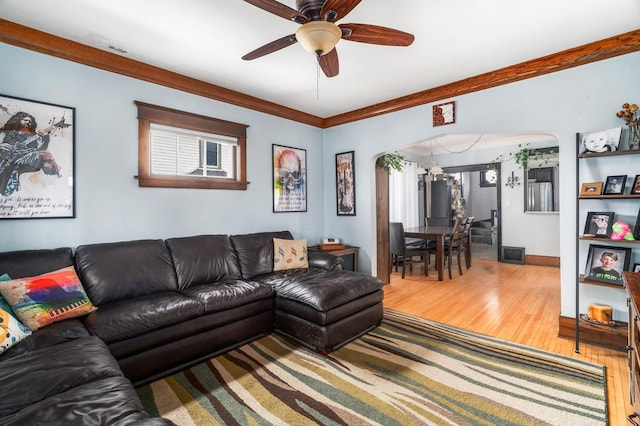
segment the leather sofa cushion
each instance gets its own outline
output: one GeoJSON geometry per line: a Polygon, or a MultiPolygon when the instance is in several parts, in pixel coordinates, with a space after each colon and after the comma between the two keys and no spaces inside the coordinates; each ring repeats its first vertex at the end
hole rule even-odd
{"type": "Polygon", "coordinates": [[[165,241],[170,252],[176,270],[179,289],[184,289],[190,286],[232,279],[237,279],[241,277],[240,270],[234,250],[228,235],[203,235],[199,236],[169,239],[165,241]]]}
{"type": "Polygon", "coordinates": [[[315,268],[310,268],[275,272],[254,278],[273,287],[276,293],[276,305],[279,298],[286,299],[307,305],[321,312],[325,312],[352,301],[368,294],[381,290],[383,285],[382,281],[377,278],[361,273],[342,270],[329,271],[315,268]]]}
{"type": "Polygon", "coordinates": [[[84,384],[110,377],[121,377],[122,373],[117,363],[104,343],[99,338],[90,336],[37,350],[4,360],[0,364],[0,396],[0,416],[5,416],[44,399],[84,384]]]}
{"type": "Polygon", "coordinates": [[[326,251],[308,251],[309,261],[309,266],[329,270],[339,270],[343,269],[342,265],[344,260],[340,257],[326,251]]]}
{"type": "Polygon", "coordinates": [[[5,426],[42,425],[111,425],[154,426],[175,425],[170,420],[161,418],[151,418],[146,414],[138,397],[129,380],[123,377],[111,377],[84,384],[37,402],[32,405],[10,415],[0,419],[0,423],[5,426]]]}
{"type": "Polygon", "coordinates": [[[281,231],[279,232],[265,232],[249,234],[235,235],[230,236],[231,241],[236,252],[240,266],[243,279],[250,279],[258,275],[273,272],[273,238],[286,239],[294,239],[289,231],[281,231]]]}
{"type": "MultiPolygon", "coordinates": [[[[182,359],[186,353],[199,354],[198,358],[203,355],[203,343],[199,340],[204,339],[203,334],[211,335],[226,325],[233,324],[239,325],[251,318],[266,312],[273,313],[273,299],[262,299],[255,302],[245,304],[226,310],[206,314],[137,336],[129,338],[125,340],[115,341],[108,344],[109,349],[119,362],[122,368],[122,360],[126,359],[125,363],[146,364],[154,361],[161,354],[173,354],[178,350],[182,359]],[[187,348],[192,344],[196,346],[187,348]]],[[[143,370],[147,371],[155,369],[156,365],[139,365],[131,379],[136,380],[146,377],[139,373],[143,370]]],[[[162,363],[172,363],[176,362],[177,355],[172,355],[169,360],[163,358],[162,363]]],[[[251,335],[258,335],[263,329],[252,325],[255,332],[251,335]]],[[[224,343],[220,340],[211,343],[224,349],[224,343]]],[[[272,326],[270,322],[260,326],[270,330],[272,326]]],[[[229,336],[231,342],[239,336],[229,336]]],[[[244,340],[244,337],[236,342],[244,340]]],[[[131,373],[127,373],[128,378],[131,373]]]]}
{"type": "Polygon", "coordinates": [[[175,292],[162,292],[119,301],[105,305],[84,317],[85,324],[90,331],[102,339],[108,344],[117,341],[124,340],[191,319],[203,314],[204,308],[200,302],[175,292]]]}
{"type": "Polygon", "coordinates": [[[207,313],[225,310],[241,306],[262,299],[274,297],[274,291],[272,287],[258,282],[238,280],[227,280],[229,281],[218,282],[210,284],[204,284],[187,288],[182,293],[201,302],[204,306],[205,312],[207,313]]]}
{"type": "Polygon", "coordinates": [[[76,250],[76,268],[79,276],[90,299],[95,306],[99,306],[112,302],[165,291],[178,291],[177,280],[170,253],[162,240],[138,240],[123,242],[98,244],[79,246],[76,250]]]}
{"type": "Polygon", "coordinates": [[[31,334],[29,338],[22,341],[18,344],[12,347],[0,356],[0,361],[28,352],[34,351],[43,348],[66,342],[84,337],[88,337],[89,333],[80,320],[74,318],[55,323],[41,329],[31,334]]]}
{"type": "Polygon", "coordinates": [[[39,275],[73,265],[73,257],[71,248],[59,248],[57,249],[25,250],[0,253],[0,275],[6,273],[13,279],[29,277],[39,275]]]}
{"type": "Polygon", "coordinates": [[[289,299],[281,298],[277,298],[275,302],[276,316],[281,312],[303,319],[319,326],[326,326],[332,324],[361,312],[370,307],[382,302],[384,295],[383,291],[379,290],[356,299],[349,302],[326,311],[320,311],[308,305],[289,299]]]}

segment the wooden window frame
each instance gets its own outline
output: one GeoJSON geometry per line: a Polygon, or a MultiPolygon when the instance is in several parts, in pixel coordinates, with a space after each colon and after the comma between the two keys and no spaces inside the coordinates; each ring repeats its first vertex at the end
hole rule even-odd
{"type": "Polygon", "coordinates": [[[135,101],[138,111],[139,132],[138,145],[138,174],[136,178],[140,187],[185,188],[211,189],[246,190],[249,183],[246,179],[246,133],[247,125],[231,122],[200,115],[135,101]],[[236,179],[208,177],[161,175],[152,175],[150,171],[150,129],[151,123],[231,137],[237,138],[237,150],[236,179]]]}

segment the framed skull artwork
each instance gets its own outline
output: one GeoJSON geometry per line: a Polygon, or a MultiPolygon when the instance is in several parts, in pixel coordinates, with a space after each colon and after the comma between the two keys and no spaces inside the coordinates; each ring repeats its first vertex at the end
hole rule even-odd
{"type": "Polygon", "coordinates": [[[273,181],[273,212],[303,212],[307,211],[307,190],[306,157],[306,150],[273,144],[272,149],[273,181]]]}

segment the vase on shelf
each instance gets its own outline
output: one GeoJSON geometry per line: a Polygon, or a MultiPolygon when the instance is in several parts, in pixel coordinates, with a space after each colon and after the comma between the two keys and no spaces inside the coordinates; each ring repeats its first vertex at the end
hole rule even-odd
{"type": "Polygon", "coordinates": [[[629,125],[629,129],[628,144],[630,150],[640,150],[640,126],[637,124],[631,124],[633,125],[629,125]]]}

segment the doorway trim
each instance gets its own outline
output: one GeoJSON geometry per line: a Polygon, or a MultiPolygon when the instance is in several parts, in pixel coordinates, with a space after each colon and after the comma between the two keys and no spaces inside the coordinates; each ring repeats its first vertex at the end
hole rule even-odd
{"type": "MultiPolygon", "coordinates": [[[[391,267],[389,259],[389,176],[376,160],[375,165],[375,186],[376,208],[376,268],[377,276],[385,285],[390,282],[391,267]]],[[[453,173],[465,171],[478,171],[485,170],[489,167],[495,168],[497,172],[497,209],[498,213],[497,236],[498,261],[501,261],[502,234],[501,217],[502,219],[501,204],[501,162],[462,166],[444,167],[443,169],[445,173],[453,173]]]]}

